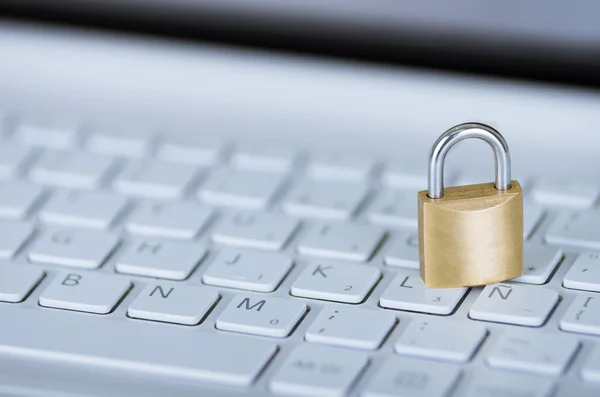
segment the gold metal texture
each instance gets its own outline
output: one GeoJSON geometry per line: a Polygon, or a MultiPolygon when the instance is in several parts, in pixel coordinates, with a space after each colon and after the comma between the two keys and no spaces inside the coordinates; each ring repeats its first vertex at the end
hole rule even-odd
{"type": "Polygon", "coordinates": [[[513,180],[511,188],[503,191],[495,189],[494,183],[488,183],[445,188],[442,199],[429,199],[427,190],[418,192],[418,215],[420,270],[422,280],[429,288],[446,288],[485,285],[503,281],[522,275],[523,267],[523,193],[520,184],[513,180]]]}

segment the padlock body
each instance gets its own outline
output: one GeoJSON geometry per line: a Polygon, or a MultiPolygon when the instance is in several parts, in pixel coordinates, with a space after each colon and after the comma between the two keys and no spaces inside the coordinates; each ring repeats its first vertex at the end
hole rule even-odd
{"type": "Polygon", "coordinates": [[[430,199],[425,191],[418,192],[418,215],[420,270],[422,280],[429,288],[446,288],[485,285],[503,281],[522,275],[523,269],[523,195],[521,185],[516,181],[512,181],[511,189],[504,191],[496,190],[493,183],[489,183],[446,188],[441,199],[430,199]]]}

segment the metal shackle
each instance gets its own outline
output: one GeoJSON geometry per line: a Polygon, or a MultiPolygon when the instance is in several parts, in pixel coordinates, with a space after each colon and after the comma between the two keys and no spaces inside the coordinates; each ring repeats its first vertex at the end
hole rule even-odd
{"type": "Polygon", "coordinates": [[[443,133],[433,145],[430,155],[428,171],[428,197],[434,199],[439,199],[443,197],[444,193],[444,182],[443,178],[445,158],[450,149],[457,143],[465,139],[474,138],[480,139],[488,143],[494,150],[496,175],[495,180],[495,188],[502,191],[511,189],[511,163],[509,149],[506,141],[502,135],[492,127],[478,123],[465,123],[456,126],[443,133]]]}

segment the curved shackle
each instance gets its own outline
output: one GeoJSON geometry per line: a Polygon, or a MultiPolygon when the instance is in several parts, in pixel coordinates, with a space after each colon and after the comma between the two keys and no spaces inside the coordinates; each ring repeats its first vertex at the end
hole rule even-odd
{"type": "Polygon", "coordinates": [[[488,143],[493,149],[495,156],[495,166],[496,170],[495,187],[498,190],[507,190],[511,188],[511,163],[509,150],[507,142],[500,133],[491,127],[480,123],[466,123],[455,126],[443,133],[434,144],[431,151],[428,170],[428,197],[434,199],[442,198],[444,194],[444,184],[443,175],[445,158],[450,149],[457,143],[465,139],[474,138],[480,139],[488,143]]]}

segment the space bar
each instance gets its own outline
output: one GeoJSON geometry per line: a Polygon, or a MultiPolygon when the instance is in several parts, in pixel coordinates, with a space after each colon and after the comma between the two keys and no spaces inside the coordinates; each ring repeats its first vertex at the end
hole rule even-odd
{"type": "Polygon", "coordinates": [[[194,327],[178,327],[139,321],[88,315],[48,309],[28,309],[0,304],[0,359],[19,358],[45,360],[49,364],[75,364],[79,366],[98,367],[140,372],[156,376],[175,377],[240,386],[250,385],[277,351],[277,345],[272,342],[228,334],[203,332],[194,327]]]}

